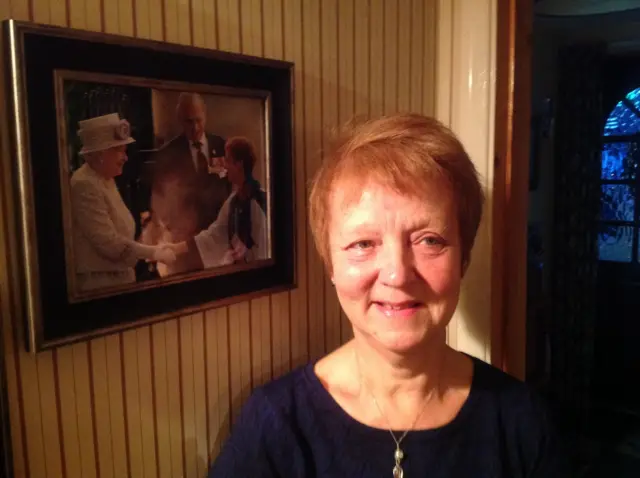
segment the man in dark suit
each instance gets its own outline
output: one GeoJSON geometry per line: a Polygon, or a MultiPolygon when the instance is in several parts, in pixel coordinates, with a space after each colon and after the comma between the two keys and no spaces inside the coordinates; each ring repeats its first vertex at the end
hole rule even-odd
{"type": "MultiPolygon", "coordinates": [[[[214,222],[222,205],[232,191],[230,182],[216,173],[215,165],[221,162],[224,155],[225,140],[219,136],[205,132],[206,110],[203,99],[196,93],[182,93],[179,98],[177,108],[177,115],[183,129],[182,133],[167,143],[155,153],[155,164],[153,176],[151,202],[152,210],[170,234],[170,241],[178,242],[187,240],[214,222]]],[[[198,268],[196,259],[185,257],[183,264],[175,263],[173,272],[181,272],[198,268]]]]}

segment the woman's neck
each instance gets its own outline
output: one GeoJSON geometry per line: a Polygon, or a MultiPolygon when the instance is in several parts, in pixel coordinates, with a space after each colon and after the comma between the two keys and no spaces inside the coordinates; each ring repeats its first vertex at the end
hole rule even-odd
{"type": "Polygon", "coordinates": [[[103,170],[104,169],[99,166],[99,163],[92,162],[92,163],[86,162],[87,166],[96,174],[102,179],[106,181],[109,181],[113,179],[113,177],[108,177],[103,170]]]}
{"type": "Polygon", "coordinates": [[[378,349],[360,338],[355,338],[351,344],[353,351],[356,370],[359,382],[380,401],[391,402],[401,402],[407,400],[419,402],[432,398],[433,394],[438,394],[442,385],[441,380],[443,370],[446,366],[447,358],[451,350],[446,344],[444,337],[435,337],[429,343],[409,353],[398,354],[378,349]]]}

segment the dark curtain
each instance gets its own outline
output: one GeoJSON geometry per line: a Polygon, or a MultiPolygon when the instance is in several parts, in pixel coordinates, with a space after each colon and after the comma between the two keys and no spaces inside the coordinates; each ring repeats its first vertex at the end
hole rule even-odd
{"type": "Polygon", "coordinates": [[[559,76],[557,111],[555,130],[554,221],[553,238],[550,337],[550,373],[548,387],[550,402],[564,424],[574,427],[588,425],[594,364],[594,340],[597,309],[597,223],[600,201],[601,137],[603,128],[602,105],[604,48],[599,45],[568,46],[560,51],[558,67],[559,76]]]}

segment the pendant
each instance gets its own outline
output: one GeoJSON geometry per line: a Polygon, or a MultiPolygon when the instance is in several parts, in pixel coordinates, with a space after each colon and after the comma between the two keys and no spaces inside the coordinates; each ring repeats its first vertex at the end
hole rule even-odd
{"type": "Polygon", "coordinates": [[[401,462],[404,457],[404,453],[403,452],[399,447],[397,447],[394,454],[395,465],[393,469],[393,478],[403,478],[404,474],[403,475],[403,470],[401,466],[401,462]]]}

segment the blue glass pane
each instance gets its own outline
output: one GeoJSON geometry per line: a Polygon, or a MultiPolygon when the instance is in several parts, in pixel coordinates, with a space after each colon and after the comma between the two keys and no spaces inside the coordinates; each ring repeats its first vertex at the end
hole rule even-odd
{"type": "Polygon", "coordinates": [[[602,186],[601,205],[601,220],[628,221],[633,221],[634,217],[634,190],[632,186],[621,184],[606,184],[602,186]]]}
{"type": "Polygon", "coordinates": [[[640,88],[637,88],[626,95],[626,98],[632,102],[636,107],[640,109],[640,88]]]}
{"type": "Polygon", "coordinates": [[[601,225],[598,235],[599,259],[601,260],[621,262],[630,262],[632,258],[633,230],[632,226],[619,226],[601,225]]]}
{"type": "Polygon", "coordinates": [[[640,131],[640,118],[637,116],[621,101],[616,106],[610,114],[606,122],[604,130],[604,136],[619,135],[627,135],[636,133],[640,131]]]}
{"type": "Polygon", "coordinates": [[[602,156],[602,163],[601,178],[605,180],[626,179],[635,179],[638,168],[640,153],[637,143],[608,143],[604,145],[602,156]]]}

